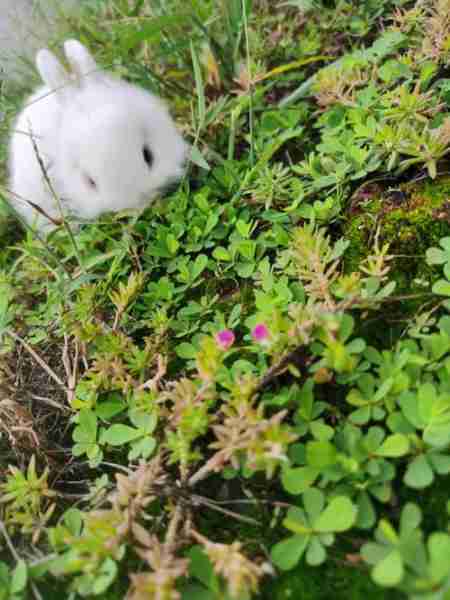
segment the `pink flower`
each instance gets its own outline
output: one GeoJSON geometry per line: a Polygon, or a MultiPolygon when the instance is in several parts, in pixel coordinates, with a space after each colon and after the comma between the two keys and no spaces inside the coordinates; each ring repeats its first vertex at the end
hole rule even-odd
{"type": "Polygon", "coordinates": [[[268,341],[268,339],[270,335],[269,331],[266,325],[262,323],[260,323],[255,326],[252,331],[251,334],[254,341],[261,343],[268,341]]]}
{"type": "Polygon", "coordinates": [[[229,349],[233,344],[235,340],[234,332],[228,329],[219,331],[215,336],[215,339],[218,345],[224,350],[229,349]]]}

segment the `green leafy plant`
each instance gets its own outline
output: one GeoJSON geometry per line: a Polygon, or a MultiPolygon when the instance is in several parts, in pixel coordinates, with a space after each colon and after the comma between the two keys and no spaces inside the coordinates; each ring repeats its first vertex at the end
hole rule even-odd
{"type": "Polygon", "coordinates": [[[362,555],[367,562],[373,565],[372,574],[373,579],[380,585],[384,587],[390,587],[402,584],[400,588],[413,595],[426,593],[431,598],[444,598],[449,584],[450,566],[441,559],[450,547],[450,537],[445,533],[433,533],[424,545],[423,534],[420,528],[421,512],[417,505],[410,503],[404,506],[400,520],[400,528],[398,533],[387,520],[380,521],[375,534],[376,542],[369,542],[362,547],[362,555]]]}
{"type": "Polygon", "coordinates": [[[26,598],[27,590],[27,566],[25,562],[21,560],[11,572],[5,562],[0,562],[0,600],[22,600],[26,598]]]}
{"type": "Polygon", "coordinates": [[[40,476],[36,472],[35,456],[33,455],[25,473],[21,472],[18,468],[11,466],[5,482],[0,485],[0,504],[4,522],[13,530],[17,528],[24,534],[32,535],[34,541],[38,540],[45,526],[51,517],[56,505],[51,500],[56,494],[48,486],[48,480],[49,472],[46,468],[40,476]]]}
{"type": "Polygon", "coordinates": [[[335,534],[350,529],[355,522],[357,509],[348,498],[339,496],[334,498],[325,506],[324,493],[314,487],[305,491],[303,495],[303,508],[294,507],[289,510],[282,524],[296,535],[280,542],[272,548],[272,558],[277,566],[284,569],[291,569],[302,557],[306,552],[306,560],[309,565],[320,565],[326,558],[326,547],[331,545],[335,540],[335,534]]]}

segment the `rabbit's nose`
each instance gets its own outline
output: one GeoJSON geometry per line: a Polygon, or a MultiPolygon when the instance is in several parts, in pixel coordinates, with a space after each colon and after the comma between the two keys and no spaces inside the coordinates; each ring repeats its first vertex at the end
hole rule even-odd
{"type": "Polygon", "coordinates": [[[180,170],[182,174],[181,176],[186,173],[186,172],[192,165],[191,156],[190,158],[190,153],[187,153],[181,162],[180,170]]]}
{"type": "Polygon", "coordinates": [[[191,161],[191,155],[193,148],[190,144],[185,144],[184,149],[182,156],[181,164],[183,168],[187,168],[187,167],[191,161]]]}
{"type": "Polygon", "coordinates": [[[184,151],[178,158],[178,164],[180,168],[184,170],[186,167],[189,161],[190,157],[190,152],[188,151],[184,151]]]}
{"type": "Polygon", "coordinates": [[[169,195],[173,193],[178,189],[179,185],[179,178],[177,178],[167,183],[163,190],[164,194],[165,194],[169,195]]]}

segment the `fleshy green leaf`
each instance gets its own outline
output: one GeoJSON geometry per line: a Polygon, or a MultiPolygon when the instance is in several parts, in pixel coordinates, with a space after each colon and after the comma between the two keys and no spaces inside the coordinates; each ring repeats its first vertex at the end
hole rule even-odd
{"type": "Polygon", "coordinates": [[[437,396],[435,387],[430,383],[426,383],[419,387],[418,394],[418,411],[420,417],[424,423],[429,423],[432,417],[433,410],[433,406],[437,401],[437,396]]]}
{"type": "Polygon", "coordinates": [[[320,472],[319,470],[313,467],[300,467],[298,468],[285,468],[282,473],[282,483],[285,490],[289,493],[295,495],[301,494],[310,487],[318,476],[320,472]]]}
{"type": "Polygon", "coordinates": [[[116,563],[113,559],[108,557],[103,562],[100,569],[97,571],[96,576],[94,582],[92,586],[92,591],[94,595],[99,595],[105,592],[111,584],[116,577],[118,568],[116,563]]]}
{"type": "Polygon", "coordinates": [[[426,258],[427,264],[432,265],[436,265],[443,264],[447,259],[446,253],[442,250],[438,248],[433,247],[426,250],[426,258]]]}
{"type": "Polygon", "coordinates": [[[64,522],[71,534],[75,536],[79,536],[82,528],[83,520],[83,516],[82,518],[83,513],[79,510],[72,507],[65,512],[63,516],[64,522]]]}
{"type": "Polygon", "coordinates": [[[192,270],[192,280],[193,280],[197,279],[206,267],[208,262],[208,259],[206,255],[201,254],[199,255],[198,255],[193,265],[192,270]]]}
{"type": "Polygon", "coordinates": [[[358,510],[356,526],[363,529],[367,529],[371,528],[375,524],[376,518],[376,514],[371,500],[369,495],[365,492],[361,492],[358,496],[357,507],[358,505],[358,510]]]}
{"type": "Polygon", "coordinates": [[[309,536],[296,535],[277,543],[271,550],[271,557],[275,565],[284,570],[289,570],[296,566],[300,560],[308,544],[309,536]]]}
{"type": "Polygon", "coordinates": [[[445,533],[437,532],[431,535],[428,541],[428,548],[430,559],[430,573],[433,581],[440,582],[450,574],[450,535],[445,533]]]}
{"type": "Polygon", "coordinates": [[[139,439],[132,443],[131,449],[128,455],[129,460],[134,460],[141,457],[145,459],[149,457],[154,451],[157,444],[156,439],[148,435],[139,439]]]}
{"type": "Polygon", "coordinates": [[[95,442],[97,434],[97,418],[94,412],[86,409],[80,411],[78,420],[78,424],[75,428],[73,434],[73,438],[75,442],[86,443],[84,444],[95,442]]]}
{"type": "Polygon", "coordinates": [[[433,467],[434,471],[440,475],[446,475],[450,473],[450,456],[442,454],[428,454],[428,458],[433,467]]]}
{"type": "Polygon", "coordinates": [[[425,456],[423,455],[419,455],[409,464],[404,477],[404,482],[410,487],[417,489],[425,488],[433,482],[434,476],[433,472],[425,456]]]}
{"type": "Polygon", "coordinates": [[[349,416],[350,421],[356,425],[361,425],[365,424],[369,421],[371,414],[371,410],[370,406],[364,406],[351,413],[350,418],[349,416]]]}
{"type": "Polygon", "coordinates": [[[232,258],[228,250],[227,251],[224,247],[218,246],[213,251],[213,256],[216,260],[227,261],[231,261],[232,258]]]}
{"type": "Polygon", "coordinates": [[[318,518],[322,511],[325,505],[325,498],[324,493],[320,490],[316,488],[311,488],[306,490],[303,496],[303,504],[311,524],[318,518]]]}
{"type": "Polygon", "coordinates": [[[418,506],[413,503],[407,503],[404,507],[402,511],[400,522],[400,528],[401,536],[409,534],[411,531],[419,526],[422,518],[421,512],[418,506]]]}
{"type": "Polygon", "coordinates": [[[340,496],[332,499],[330,503],[327,507],[313,524],[315,530],[321,532],[338,532],[347,530],[355,523],[357,515],[357,509],[350,499],[345,496],[340,496]]]}
{"type": "Polygon", "coordinates": [[[333,444],[326,441],[312,441],[307,444],[307,461],[310,466],[319,469],[321,469],[335,463],[337,452],[333,444]]]}
{"type": "Polygon", "coordinates": [[[394,550],[390,553],[376,565],[372,571],[373,580],[379,585],[383,587],[392,587],[397,585],[402,581],[404,572],[403,562],[399,550],[394,550]]]}
{"type": "Polygon", "coordinates": [[[297,507],[293,507],[288,510],[288,512],[283,522],[283,526],[285,527],[294,533],[298,534],[303,535],[310,533],[310,528],[307,522],[307,518],[305,512],[301,508],[297,507]]]}
{"type": "Polygon", "coordinates": [[[317,537],[311,539],[306,555],[306,561],[309,565],[313,566],[317,566],[321,564],[325,561],[326,557],[326,550],[317,537]]]}
{"type": "Polygon", "coordinates": [[[128,443],[142,436],[143,434],[142,430],[131,427],[126,425],[120,424],[115,424],[105,431],[102,437],[102,442],[110,444],[112,446],[120,446],[128,443]]]}
{"type": "Polygon", "coordinates": [[[393,434],[387,437],[379,448],[376,452],[377,455],[387,457],[399,457],[403,456],[408,453],[409,449],[409,443],[408,438],[404,435],[399,433],[397,434],[393,434]]]}
{"type": "Polygon", "coordinates": [[[449,282],[445,280],[439,280],[433,285],[432,289],[433,293],[440,295],[446,296],[450,296],[450,282],[449,282]]]}
{"type": "Polygon", "coordinates": [[[189,549],[188,556],[190,560],[189,568],[189,572],[191,576],[196,578],[208,588],[212,587],[216,581],[217,578],[214,572],[211,562],[201,546],[196,545],[189,549]]]}
{"type": "Polygon", "coordinates": [[[17,564],[12,573],[10,588],[11,595],[17,594],[21,592],[25,589],[27,582],[27,566],[24,560],[19,560],[17,564]]]}
{"type": "Polygon", "coordinates": [[[371,565],[375,565],[381,561],[391,552],[391,547],[372,542],[366,542],[361,549],[361,555],[366,562],[371,565]]]}
{"type": "Polygon", "coordinates": [[[175,349],[176,354],[181,358],[186,359],[193,359],[197,357],[198,352],[196,348],[191,344],[186,342],[182,342],[182,343],[176,346],[175,349]]]}

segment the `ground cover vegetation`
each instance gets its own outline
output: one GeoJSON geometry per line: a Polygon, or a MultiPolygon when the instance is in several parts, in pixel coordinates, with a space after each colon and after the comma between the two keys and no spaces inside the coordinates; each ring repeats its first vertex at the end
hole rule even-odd
{"type": "MultiPolygon", "coordinates": [[[[74,35],[90,47],[102,65],[166,98],[193,148],[191,168],[177,189],[143,212],[105,216],[70,233],[71,221],[44,240],[19,223],[7,204],[7,182],[3,160],[0,265],[0,600],[83,598],[143,600],[246,600],[250,598],[400,598],[442,600],[450,599],[450,184],[447,158],[450,148],[450,1],[350,0],[116,0],[88,2],[80,15],[65,18],[53,43],[74,35]]],[[[10,122],[25,90],[4,82],[1,96],[2,160],[10,122]]]]}

